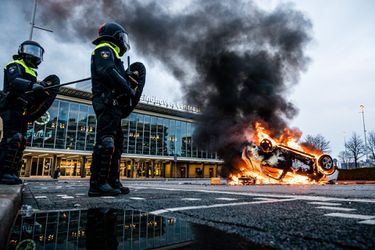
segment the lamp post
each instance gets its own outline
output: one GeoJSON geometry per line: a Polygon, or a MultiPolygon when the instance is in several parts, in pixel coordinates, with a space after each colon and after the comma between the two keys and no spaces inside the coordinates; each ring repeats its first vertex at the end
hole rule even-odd
{"type": "Polygon", "coordinates": [[[364,113],[365,107],[364,105],[360,105],[360,111],[361,109],[360,113],[362,114],[362,122],[363,124],[364,138],[365,149],[366,163],[368,159],[367,150],[367,138],[366,131],[365,122],[364,113]]]}
{"type": "Polygon", "coordinates": [[[33,33],[33,29],[35,28],[49,32],[53,32],[54,31],[44,28],[40,27],[35,25],[35,18],[37,6],[37,0],[34,0],[34,5],[32,14],[31,23],[30,21],[31,26],[29,38],[29,40],[32,40],[33,33]]]}

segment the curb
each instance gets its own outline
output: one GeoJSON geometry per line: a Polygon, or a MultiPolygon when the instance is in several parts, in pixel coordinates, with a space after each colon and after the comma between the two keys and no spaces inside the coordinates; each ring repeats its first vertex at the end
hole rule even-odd
{"type": "Polygon", "coordinates": [[[336,184],[348,185],[355,184],[375,184],[375,180],[338,180],[337,179],[336,184]]]}
{"type": "Polygon", "coordinates": [[[22,203],[22,191],[23,185],[0,185],[0,226],[1,224],[0,231],[0,249],[6,249],[11,230],[16,218],[22,203]]]}

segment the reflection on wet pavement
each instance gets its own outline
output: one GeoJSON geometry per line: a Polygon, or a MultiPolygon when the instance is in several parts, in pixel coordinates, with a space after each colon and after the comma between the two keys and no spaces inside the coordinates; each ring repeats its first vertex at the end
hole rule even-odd
{"type": "Polygon", "coordinates": [[[33,211],[30,206],[26,206],[18,215],[8,246],[10,250],[30,250],[37,249],[50,250],[63,249],[67,250],[74,249],[104,250],[121,249],[139,250],[148,249],[181,249],[185,250],[198,249],[270,249],[269,247],[259,246],[237,235],[226,233],[217,229],[202,225],[192,223],[171,217],[165,217],[136,210],[127,210],[108,208],[99,208],[83,210],[75,209],[71,210],[41,211],[33,211]]]}
{"type": "Polygon", "coordinates": [[[78,210],[50,211],[42,211],[29,214],[20,214],[13,229],[9,245],[9,249],[100,249],[153,249],[168,246],[175,248],[183,247],[190,244],[193,238],[190,223],[172,218],[158,216],[134,210],[122,210],[106,208],[96,208],[98,209],[78,210]]]}

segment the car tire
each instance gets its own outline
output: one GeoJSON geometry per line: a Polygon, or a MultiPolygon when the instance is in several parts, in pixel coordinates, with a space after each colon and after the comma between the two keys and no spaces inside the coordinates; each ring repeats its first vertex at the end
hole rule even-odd
{"type": "Polygon", "coordinates": [[[273,145],[271,141],[272,140],[267,139],[263,139],[260,143],[260,145],[259,143],[261,149],[265,152],[272,152],[273,150],[273,145]]]}
{"type": "Polygon", "coordinates": [[[336,169],[336,168],[334,165],[332,157],[326,154],[324,154],[320,156],[318,160],[318,165],[320,172],[321,172],[326,175],[329,175],[333,173],[336,169]]]}

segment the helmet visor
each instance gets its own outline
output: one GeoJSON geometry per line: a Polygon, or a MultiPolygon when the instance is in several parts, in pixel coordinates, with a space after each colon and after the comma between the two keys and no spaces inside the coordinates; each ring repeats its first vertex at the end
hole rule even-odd
{"type": "Polygon", "coordinates": [[[44,51],[41,47],[34,45],[28,44],[26,44],[22,46],[22,50],[21,52],[26,54],[34,56],[40,59],[41,60],[43,60],[43,55],[44,51]]]}
{"type": "Polygon", "coordinates": [[[123,44],[126,49],[127,52],[130,48],[130,45],[128,35],[127,33],[121,32],[119,35],[119,39],[122,44],[123,44]]]}

